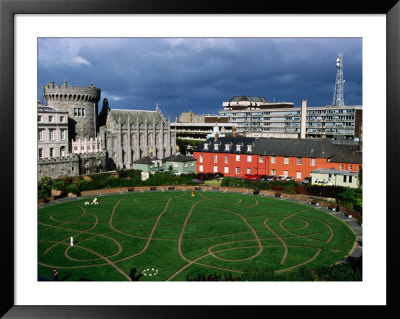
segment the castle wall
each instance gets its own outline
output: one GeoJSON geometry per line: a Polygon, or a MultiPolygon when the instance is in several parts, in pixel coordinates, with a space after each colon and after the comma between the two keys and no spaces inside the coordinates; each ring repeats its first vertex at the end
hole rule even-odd
{"type": "Polygon", "coordinates": [[[70,157],[57,158],[47,159],[39,159],[37,167],[38,171],[37,176],[38,180],[45,176],[50,177],[53,179],[59,178],[65,176],[79,176],[79,161],[80,161],[78,156],[72,156],[70,157]]]}

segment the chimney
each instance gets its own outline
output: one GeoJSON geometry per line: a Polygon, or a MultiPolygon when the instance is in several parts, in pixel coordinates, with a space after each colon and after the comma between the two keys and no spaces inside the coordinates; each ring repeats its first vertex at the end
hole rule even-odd
{"type": "Polygon", "coordinates": [[[243,130],[243,134],[245,138],[246,136],[246,130],[243,130]]]}
{"type": "Polygon", "coordinates": [[[307,100],[303,99],[302,98],[301,105],[301,126],[300,137],[301,139],[305,139],[306,137],[306,122],[307,104],[307,100]]]}
{"type": "Polygon", "coordinates": [[[219,136],[219,134],[217,131],[214,135],[214,140],[217,141],[219,136]]]}

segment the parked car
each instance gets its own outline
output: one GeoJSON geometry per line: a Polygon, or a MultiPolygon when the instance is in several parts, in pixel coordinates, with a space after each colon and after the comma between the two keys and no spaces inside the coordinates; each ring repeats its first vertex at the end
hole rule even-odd
{"type": "Polygon", "coordinates": [[[269,176],[267,179],[267,181],[276,181],[277,180],[276,176],[272,175],[273,176],[269,176]]]}
{"type": "Polygon", "coordinates": [[[307,184],[311,182],[311,178],[309,177],[305,177],[303,181],[302,182],[303,184],[307,184]]]}
{"type": "Polygon", "coordinates": [[[292,177],[288,177],[290,176],[286,177],[285,181],[286,180],[287,181],[294,181],[294,178],[292,177]]]}
{"type": "Polygon", "coordinates": [[[215,172],[214,178],[217,179],[222,180],[224,176],[224,174],[219,172],[217,172],[216,174],[215,172]]]}
{"type": "Polygon", "coordinates": [[[249,178],[252,180],[256,180],[256,181],[260,179],[261,175],[257,174],[253,175],[249,178]]]}
{"type": "Polygon", "coordinates": [[[319,180],[317,179],[314,184],[314,185],[323,186],[333,186],[333,183],[330,182],[325,180],[319,180]]]}
{"type": "Polygon", "coordinates": [[[246,174],[242,177],[246,180],[252,179],[251,178],[252,175],[250,174],[246,174]]]}
{"type": "Polygon", "coordinates": [[[262,176],[258,179],[261,181],[267,181],[267,180],[269,176],[267,175],[260,175],[262,176]]]}
{"type": "Polygon", "coordinates": [[[279,181],[285,182],[286,181],[286,177],[288,176],[283,175],[279,175],[277,179],[279,181]]]}

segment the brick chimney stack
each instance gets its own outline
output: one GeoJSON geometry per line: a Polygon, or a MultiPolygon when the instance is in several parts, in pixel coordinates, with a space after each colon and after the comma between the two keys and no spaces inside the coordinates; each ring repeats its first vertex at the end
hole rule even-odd
{"type": "Polygon", "coordinates": [[[214,140],[217,141],[219,136],[219,134],[217,131],[214,136],[214,140]]]}

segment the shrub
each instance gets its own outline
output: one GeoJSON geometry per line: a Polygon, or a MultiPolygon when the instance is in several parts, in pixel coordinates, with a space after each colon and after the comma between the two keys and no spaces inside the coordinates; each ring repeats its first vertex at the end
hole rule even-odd
{"type": "Polygon", "coordinates": [[[68,185],[66,189],[68,193],[71,193],[75,195],[79,195],[80,193],[78,185],[74,184],[69,184],[71,185],[68,185]]]}
{"type": "Polygon", "coordinates": [[[53,189],[59,190],[63,190],[65,188],[64,185],[63,181],[61,180],[57,180],[53,182],[53,189]]]}
{"type": "Polygon", "coordinates": [[[298,194],[304,194],[304,195],[308,194],[306,188],[300,185],[298,185],[294,188],[294,192],[298,194]]]}
{"type": "Polygon", "coordinates": [[[328,186],[310,185],[306,185],[305,187],[308,194],[311,195],[324,197],[328,197],[337,198],[337,195],[345,190],[345,187],[339,186],[328,186]]]}
{"type": "Polygon", "coordinates": [[[43,198],[50,197],[53,184],[52,178],[46,176],[41,178],[38,184],[38,198],[42,199],[43,198]]]}
{"type": "Polygon", "coordinates": [[[358,212],[362,212],[362,190],[358,189],[345,188],[345,190],[337,195],[338,203],[348,208],[357,210],[358,212]]]}

